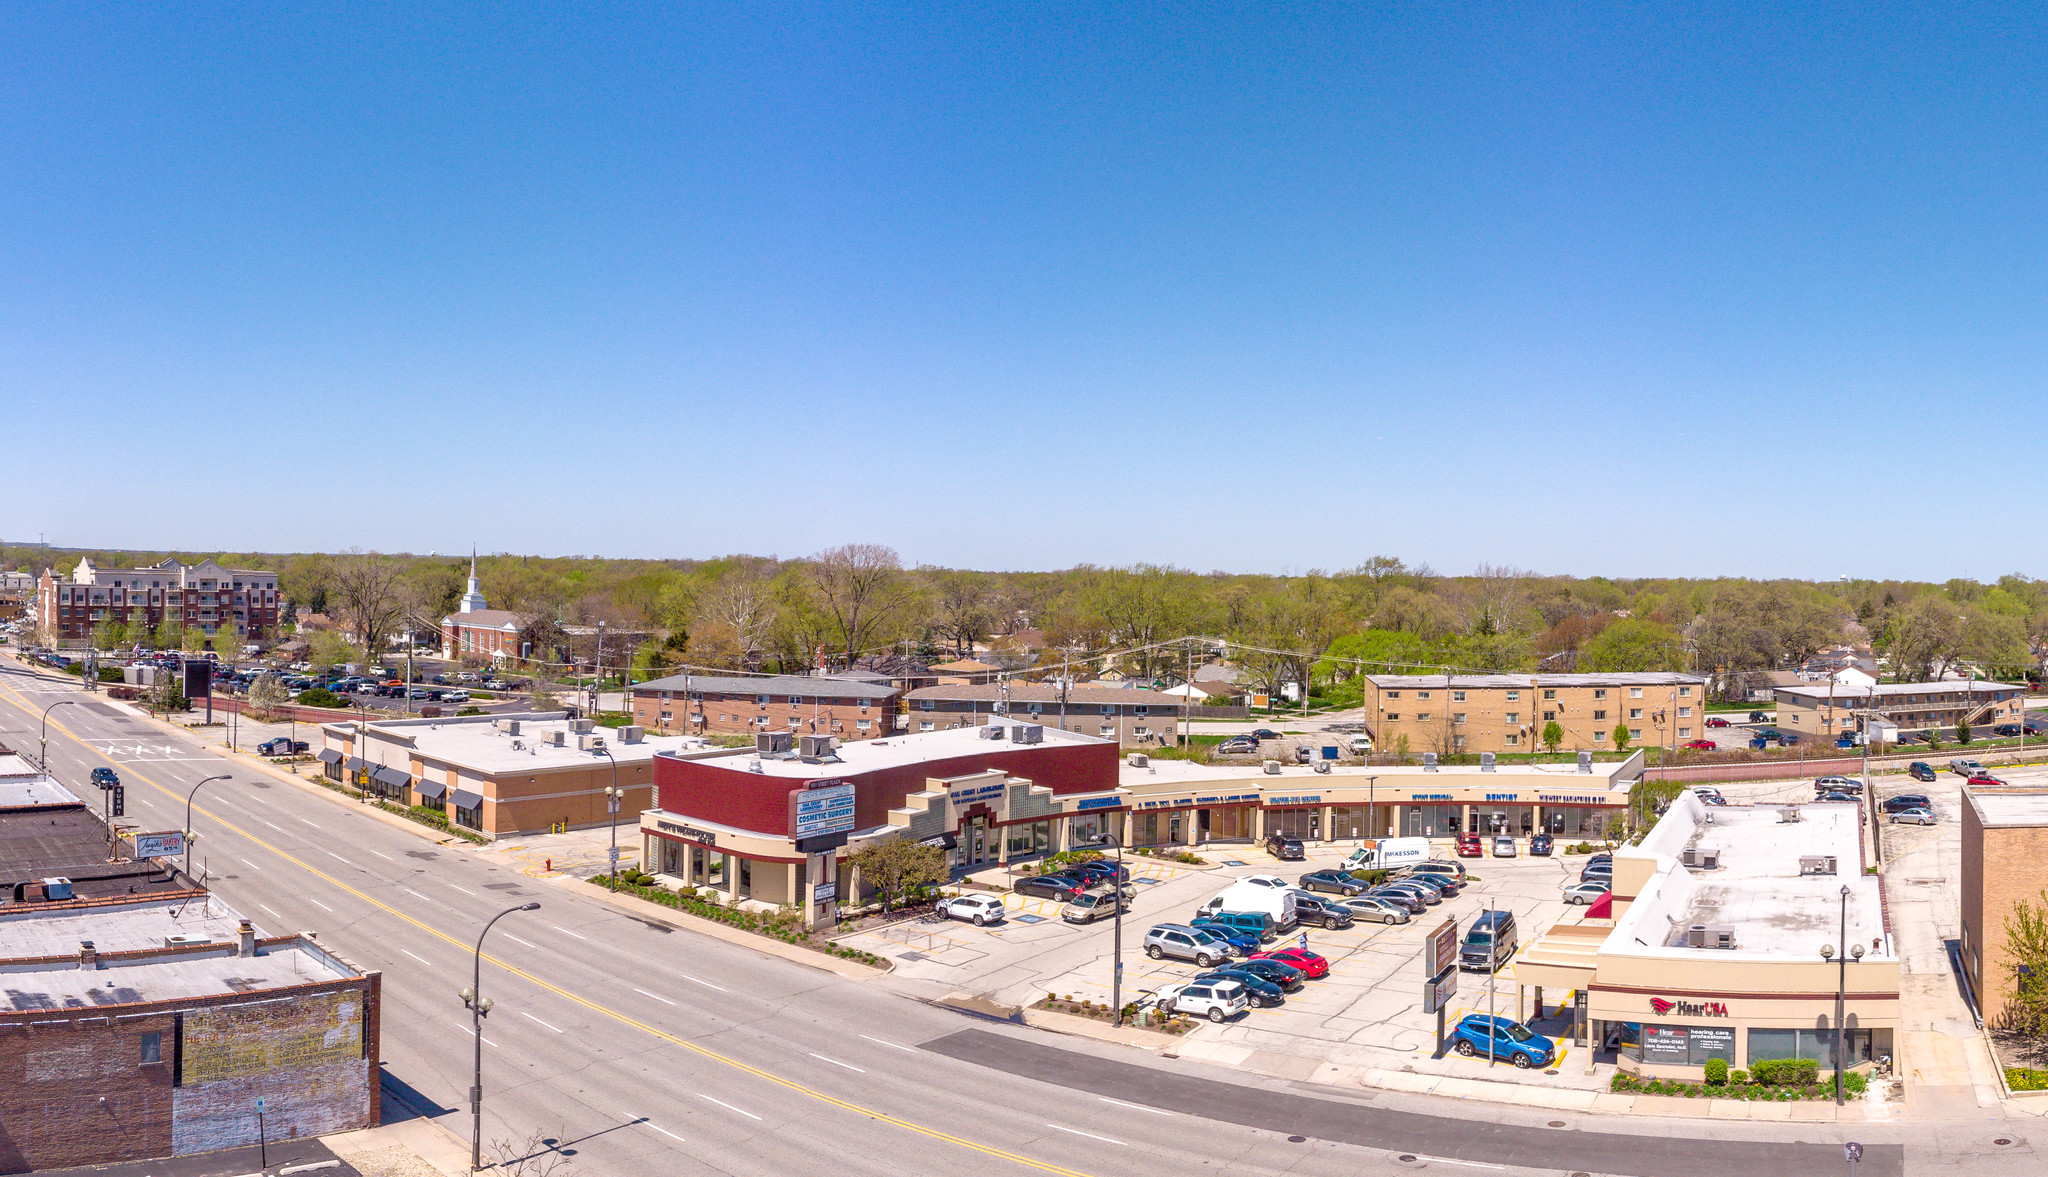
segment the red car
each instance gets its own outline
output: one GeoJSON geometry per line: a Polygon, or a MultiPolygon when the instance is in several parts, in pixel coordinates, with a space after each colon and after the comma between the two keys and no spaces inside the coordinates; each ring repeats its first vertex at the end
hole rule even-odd
{"type": "Polygon", "coordinates": [[[1683,746],[1689,749],[1700,750],[1717,750],[1718,746],[1716,741],[1704,739],[1692,740],[1683,746]]]}
{"type": "Polygon", "coordinates": [[[1296,947],[1253,953],[1246,959],[1271,959],[1290,966],[1302,972],[1305,977],[1315,979],[1326,977],[1330,971],[1327,959],[1312,951],[1296,947]]]}
{"type": "Polygon", "coordinates": [[[1482,837],[1477,834],[1464,834],[1459,836],[1456,853],[1460,857],[1484,857],[1485,852],[1482,837]]]}
{"type": "Polygon", "coordinates": [[[1705,720],[1705,726],[1709,728],[1725,728],[1730,726],[1730,722],[1724,718],[1715,717],[1705,720]]]}
{"type": "Polygon", "coordinates": [[[1985,771],[1980,771],[1968,779],[1969,785],[2003,786],[2007,783],[1985,771]]]}

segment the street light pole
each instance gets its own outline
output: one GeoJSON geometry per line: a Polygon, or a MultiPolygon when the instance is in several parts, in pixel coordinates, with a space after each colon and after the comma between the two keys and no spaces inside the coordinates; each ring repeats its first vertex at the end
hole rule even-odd
{"type": "Polygon", "coordinates": [[[189,880],[190,874],[189,864],[191,843],[193,839],[191,815],[193,799],[200,788],[206,784],[216,780],[226,781],[232,779],[229,775],[222,774],[205,778],[195,784],[188,794],[183,834],[184,840],[184,870],[189,880]]]}
{"type": "Polygon", "coordinates": [[[1116,850],[1116,876],[1112,882],[1113,920],[1113,961],[1112,992],[1113,1026],[1121,1028],[1123,1015],[1120,991],[1122,970],[1121,951],[1121,919],[1123,907],[1124,868],[1121,839],[1112,834],[1104,833],[1094,838],[1095,844],[1113,846],[1116,850]]]}
{"type": "Polygon", "coordinates": [[[49,712],[58,706],[76,705],[77,700],[62,700],[46,706],[42,714],[39,759],[39,767],[43,773],[48,774],[49,768],[47,761],[47,727],[49,712]]]}
{"type": "Polygon", "coordinates": [[[472,1157],[471,1172],[483,1169],[481,1159],[481,1108],[482,1094],[481,1071],[481,1018],[487,1014],[493,1005],[492,1000],[480,994],[481,946],[490,928],[500,919],[514,912],[539,910],[538,902],[530,902],[500,912],[485,924],[478,937],[473,956],[473,984],[458,992],[473,1015],[474,1062],[473,1085],[470,1092],[473,1116],[472,1157]]]}
{"type": "Polygon", "coordinates": [[[617,842],[616,819],[621,807],[623,790],[618,784],[618,767],[615,759],[606,747],[597,749],[610,761],[613,784],[605,789],[607,811],[610,821],[610,871],[612,888],[615,892],[618,880],[618,866],[619,856],[617,842]]]}
{"type": "Polygon", "coordinates": [[[1838,1107],[1844,1104],[1842,1072],[1846,1058],[1846,966],[1852,957],[1858,960],[1865,954],[1861,944],[1848,945],[1846,930],[1846,904],[1851,890],[1845,883],[1840,890],[1840,933],[1844,947],[1837,957],[1833,945],[1823,945],[1821,952],[1824,961],[1835,955],[1838,966],[1838,986],[1834,1024],[1835,1037],[1833,1053],[1835,1101],[1838,1107]]]}

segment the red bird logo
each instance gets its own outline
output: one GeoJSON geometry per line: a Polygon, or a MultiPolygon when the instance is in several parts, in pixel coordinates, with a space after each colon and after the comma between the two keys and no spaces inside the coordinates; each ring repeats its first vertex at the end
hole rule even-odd
{"type": "Polygon", "coordinates": [[[1674,1007],[1674,1003],[1665,999],[1653,997],[1649,1002],[1654,1012],[1659,1015],[1667,1014],[1674,1007]]]}

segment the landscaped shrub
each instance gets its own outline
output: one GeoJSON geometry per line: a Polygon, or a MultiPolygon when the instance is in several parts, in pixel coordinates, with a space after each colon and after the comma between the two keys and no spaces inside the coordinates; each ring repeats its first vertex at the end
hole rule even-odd
{"type": "Polygon", "coordinates": [[[302,690],[295,701],[302,706],[322,708],[346,708],[351,705],[349,700],[326,689],[315,687],[302,690]]]}
{"type": "Polygon", "coordinates": [[[1728,1082],[1732,1085],[1740,1086],[1749,1084],[1752,1079],[1748,1071],[1738,1069],[1728,1073],[1728,1082]]]}
{"type": "Polygon", "coordinates": [[[1760,1060],[1752,1064],[1751,1071],[1755,1082],[1766,1085],[1786,1087],[1802,1087],[1816,1083],[1820,1066],[1816,1060],[1806,1059],[1760,1060]]]}
{"type": "Polygon", "coordinates": [[[1722,1086],[1728,1082],[1729,1070],[1726,1060],[1717,1057],[1708,1059],[1704,1065],[1704,1075],[1706,1083],[1710,1086],[1722,1086]]]}
{"type": "Polygon", "coordinates": [[[2048,1090],[2048,1070],[2029,1068],[2015,1067],[2005,1069],[2005,1076],[2008,1088],[2017,1091],[2048,1090]]]}

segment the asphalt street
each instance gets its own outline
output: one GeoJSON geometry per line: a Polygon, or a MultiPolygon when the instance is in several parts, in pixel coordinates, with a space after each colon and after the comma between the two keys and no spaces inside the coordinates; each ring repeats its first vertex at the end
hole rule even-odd
{"type": "Polygon", "coordinates": [[[385,975],[382,1044],[389,1089],[465,1138],[473,1038],[456,990],[469,983],[476,932],[498,911],[532,900],[543,907],[500,920],[485,945],[483,988],[497,1003],[484,1028],[485,1142],[557,1137],[579,1173],[876,1174],[1181,1174],[1200,1171],[1342,1174],[1423,1168],[1676,1175],[1666,1159],[1677,1140],[1699,1169],[1775,1174],[1814,1167],[1797,1141],[1838,1151],[1841,1139],[1864,1139],[1871,1177],[1898,1171],[1922,1149],[1945,1170],[1995,1172],[2041,1160],[2028,1143],[1994,1147],[1984,1124],[1947,1133],[1910,1125],[1756,1124],[1579,1117],[1555,1131],[1544,1112],[1289,1084],[1009,1026],[978,1027],[963,1015],[615,908],[581,882],[532,879],[471,849],[380,820],[336,793],[278,780],[61,681],[0,662],[0,742],[33,753],[43,707],[64,701],[49,717],[51,769],[90,800],[89,770],[112,763],[127,786],[128,817],[146,829],[180,829],[188,790],[204,776],[231,774],[202,788],[193,804],[194,868],[210,873],[216,892],[269,934],[310,929],[337,952],[385,975]],[[1271,1112],[1292,1102],[1301,1114],[1282,1124],[1271,1112]],[[1202,1084],[1183,1091],[1155,1075],[1202,1084]]]}

